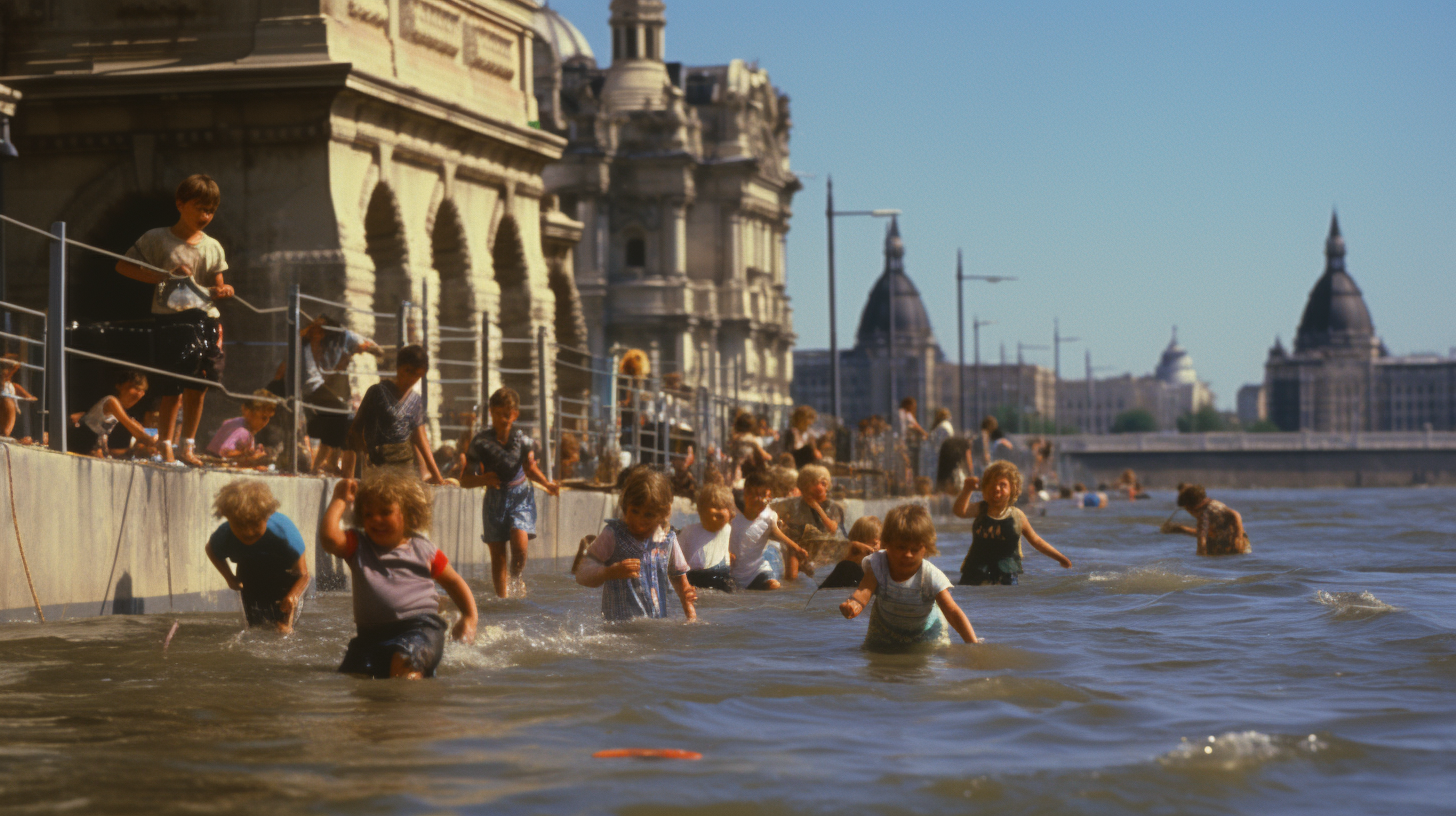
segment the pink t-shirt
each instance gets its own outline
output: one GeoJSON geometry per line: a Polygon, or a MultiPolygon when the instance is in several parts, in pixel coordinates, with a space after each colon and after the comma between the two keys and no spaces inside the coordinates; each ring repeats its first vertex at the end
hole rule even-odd
{"type": "Polygon", "coordinates": [[[224,422],[208,443],[207,451],[217,456],[221,456],[228,452],[252,450],[254,443],[254,436],[244,417],[235,417],[224,422]]]}

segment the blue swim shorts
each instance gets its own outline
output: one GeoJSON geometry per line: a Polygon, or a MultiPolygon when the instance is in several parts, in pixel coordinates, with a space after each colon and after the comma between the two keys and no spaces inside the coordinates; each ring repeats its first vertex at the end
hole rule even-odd
{"type": "Polygon", "coordinates": [[[482,540],[487,543],[509,541],[511,529],[526,532],[529,540],[535,538],[537,514],[534,496],[534,488],[528,479],[518,485],[499,488],[487,488],[483,503],[483,529],[482,540]]]}
{"type": "Polygon", "coordinates": [[[343,673],[365,675],[381,679],[390,677],[391,664],[395,654],[403,654],[414,669],[421,672],[426,677],[432,677],[443,655],[445,636],[449,625],[437,614],[424,614],[360,631],[349,643],[343,660],[337,671],[343,673]]]}

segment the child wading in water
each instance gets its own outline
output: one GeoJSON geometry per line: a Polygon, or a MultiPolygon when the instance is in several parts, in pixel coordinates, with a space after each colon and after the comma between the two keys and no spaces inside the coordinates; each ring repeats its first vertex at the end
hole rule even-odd
{"type": "Polygon", "coordinates": [[[819,588],[831,588],[858,587],[864,576],[863,559],[879,550],[882,530],[881,520],[875,516],[861,516],[852,526],[848,535],[849,545],[846,553],[819,588]]]}
{"type": "Polygon", "coordinates": [[[428,353],[421,345],[411,344],[399,349],[396,358],[396,374],[393,380],[385,379],[367,389],[348,432],[347,441],[350,451],[365,453],[366,472],[376,468],[396,468],[412,473],[417,472],[417,461],[423,463],[428,473],[429,484],[443,484],[443,477],[435,461],[428,434],[423,397],[414,387],[428,372],[428,353]]]}
{"type": "Polygon", "coordinates": [[[424,535],[431,522],[431,503],[421,482],[414,476],[382,469],[361,483],[351,479],[340,480],[318,529],[318,543],[325,551],[344,560],[350,569],[357,635],[351,641],[338,671],[381,678],[398,677],[413,679],[432,676],[442,656],[447,622],[440,616],[435,583],[443,587],[462,614],[451,632],[458,641],[473,642],[477,625],[477,609],[470,588],[445,557],[424,535]],[[345,511],[357,499],[352,528],[345,532],[339,525],[345,511]]]}
{"type": "Polygon", "coordinates": [[[730,568],[731,521],[736,512],[732,491],[724,484],[704,486],[697,494],[697,508],[700,521],[683,528],[678,538],[689,567],[687,582],[695,587],[716,589],[727,592],[734,591],[730,568]]]}
{"type": "Polygon", "coordinates": [[[732,577],[739,588],[750,590],[776,590],[782,586],[773,576],[774,572],[766,553],[771,543],[776,541],[806,560],[809,554],[779,530],[777,513],[768,506],[772,486],[770,473],[765,468],[750,472],[745,478],[744,499],[745,513],[736,515],[731,522],[732,530],[730,549],[733,559],[731,570],[732,577]]]}
{"type": "Polygon", "coordinates": [[[1186,510],[1197,519],[1197,528],[1166,522],[1161,531],[1165,533],[1180,533],[1197,537],[1197,555],[1221,555],[1251,553],[1251,546],[1243,526],[1240,514],[1222,503],[1207,497],[1205,489],[1200,485],[1182,485],[1177,500],[1178,506],[1186,510]]]}
{"type": "Polygon", "coordinates": [[[525,564],[529,539],[536,537],[536,508],[531,481],[539,484],[552,496],[559,495],[559,486],[545,477],[536,464],[531,438],[514,424],[519,417],[519,396],[512,388],[501,388],[490,397],[488,407],[492,425],[478,432],[468,446],[466,472],[459,480],[462,487],[487,486],[482,509],[484,531],[482,537],[490,552],[493,584],[497,597],[507,597],[510,582],[519,580],[525,564]],[[471,473],[477,465],[484,471],[478,475],[471,473]]]}
{"type": "Polygon", "coordinates": [[[621,518],[608,520],[604,529],[587,548],[585,558],[577,571],[576,580],[585,587],[603,586],[602,611],[607,621],[622,621],[640,617],[663,618],[668,616],[668,587],[676,592],[688,621],[696,620],[696,592],[687,580],[688,566],[676,537],[666,523],[671,514],[672,494],[670,479],[661,472],[639,466],[631,471],[624,482],[620,501],[621,518]]]}
{"type": "Polygon", "coordinates": [[[961,567],[960,585],[980,585],[987,584],[1016,585],[1023,570],[1021,543],[1022,536],[1036,549],[1056,561],[1065,569],[1071,566],[1071,561],[1035,533],[1024,513],[1013,505],[1021,489],[1021,476],[1015,465],[1008,461],[997,461],[988,466],[979,480],[973,476],[967,478],[953,506],[953,513],[960,518],[970,518],[970,495],[980,486],[983,495],[972,525],[973,541],[961,567]]]}
{"type": "MultiPolygon", "coordinates": [[[[810,553],[803,566],[803,571],[812,576],[814,572],[812,561],[825,543],[837,544],[845,540],[841,530],[845,517],[844,505],[828,498],[831,485],[831,475],[828,469],[820,465],[810,464],[799,470],[795,481],[800,495],[775,502],[773,506],[786,535],[810,553]]],[[[793,555],[785,557],[784,576],[786,580],[796,580],[800,568],[800,559],[793,555]]]]}
{"type": "Polygon", "coordinates": [[[866,557],[863,562],[864,576],[857,590],[840,607],[841,614],[851,619],[863,612],[871,597],[875,599],[865,642],[866,648],[891,649],[919,645],[942,645],[949,642],[947,623],[968,643],[979,642],[970,622],[951,594],[951,582],[942,571],[924,559],[935,553],[936,533],[927,510],[921,505],[901,505],[891,510],[885,518],[881,539],[885,548],[866,557]]]}
{"type": "Polygon", "coordinates": [[[226,520],[212,535],[205,548],[206,555],[232,590],[240,590],[246,619],[250,626],[273,626],[281,633],[290,633],[310,579],[303,538],[293,522],[278,510],[279,503],[263,481],[238,479],[223,486],[214,501],[215,516],[226,520]],[[228,559],[237,564],[236,575],[227,563],[228,559]]]}

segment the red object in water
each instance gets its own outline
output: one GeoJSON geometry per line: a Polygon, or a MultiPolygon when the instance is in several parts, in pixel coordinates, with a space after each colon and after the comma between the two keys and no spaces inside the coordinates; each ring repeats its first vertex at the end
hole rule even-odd
{"type": "Polygon", "coordinates": [[[594,758],[602,759],[625,758],[699,760],[703,757],[697,752],[678,749],[663,749],[626,748],[622,749],[612,749],[599,751],[593,754],[594,758]]]}

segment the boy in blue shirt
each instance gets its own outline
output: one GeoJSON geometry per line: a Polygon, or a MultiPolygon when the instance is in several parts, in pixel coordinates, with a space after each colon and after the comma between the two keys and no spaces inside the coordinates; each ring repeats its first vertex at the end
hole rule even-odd
{"type": "Polygon", "coordinates": [[[215,515],[226,520],[211,536],[206,546],[206,554],[232,590],[240,590],[246,619],[250,626],[273,626],[282,634],[290,634],[303,595],[310,582],[303,539],[292,521],[277,511],[280,504],[263,481],[238,479],[220,489],[214,503],[215,515]],[[229,559],[237,565],[236,575],[228,563],[229,559]]]}

